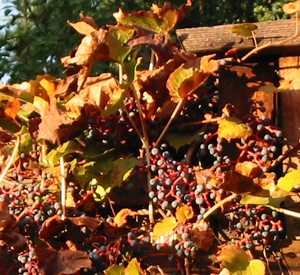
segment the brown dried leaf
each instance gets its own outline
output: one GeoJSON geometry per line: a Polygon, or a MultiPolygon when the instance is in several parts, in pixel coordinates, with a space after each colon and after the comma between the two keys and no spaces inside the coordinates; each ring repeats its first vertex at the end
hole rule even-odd
{"type": "Polygon", "coordinates": [[[38,259],[38,263],[39,269],[47,275],[64,274],[74,274],[82,268],[91,268],[92,263],[88,256],[86,252],[82,251],[78,251],[64,250],[58,251],[51,248],[41,248],[37,247],[34,251],[38,259]]]}
{"type": "Polygon", "coordinates": [[[4,202],[0,202],[0,232],[2,232],[6,230],[11,224],[11,218],[8,211],[8,207],[6,203],[4,202]]]}
{"type": "Polygon", "coordinates": [[[215,239],[215,237],[214,233],[212,229],[207,230],[203,230],[199,228],[195,228],[191,230],[191,237],[194,241],[198,249],[201,249],[205,251],[209,251],[213,244],[215,239]]]}
{"type": "Polygon", "coordinates": [[[0,232],[0,241],[4,242],[7,246],[13,248],[13,250],[17,253],[23,250],[27,247],[27,242],[26,238],[22,235],[16,232],[11,231],[7,231],[5,232],[0,232]]]}
{"type": "Polygon", "coordinates": [[[46,240],[58,231],[60,231],[62,227],[66,224],[67,220],[68,219],[62,220],[61,221],[61,216],[57,215],[54,216],[49,218],[44,222],[40,231],[39,232],[39,236],[42,240],[46,240]]]}
{"type": "Polygon", "coordinates": [[[68,218],[71,222],[77,226],[85,226],[92,231],[94,231],[99,227],[100,223],[100,221],[96,219],[91,217],[82,216],[80,217],[70,217],[68,218]]]}

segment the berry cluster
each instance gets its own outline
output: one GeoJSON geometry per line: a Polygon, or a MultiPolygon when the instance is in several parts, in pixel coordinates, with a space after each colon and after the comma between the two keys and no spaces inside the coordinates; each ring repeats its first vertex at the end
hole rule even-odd
{"type": "MultiPolygon", "coordinates": [[[[207,209],[213,206],[217,196],[223,194],[223,190],[215,188],[214,186],[209,183],[205,184],[198,184],[195,177],[195,173],[192,167],[182,161],[177,161],[173,159],[170,153],[166,148],[166,144],[162,144],[160,148],[153,148],[151,151],[151,163],[150,168],[152,175],[150,182],[152,189],[149,193],[150,199],[159,207],[164,210],[172,210],[173,213],[180,203],[194,206],[201,210],[199,211],[198,218],[200,219],[207,209]]],[[[206,179],[208,182],[209,178],[206,179]]]]}
{"type": "Polygon", "coordinates": [[[232,213],[232,217],[229,221],[229,231],[232,235],[232,242],[236,243],[245,249],[251,249],[255,246],[265,245],[266,246],[270,246],[274,240],[275,242],[284,235],[283,223],[279,216],[279,213],[276,211],[263,206],[257,206],[248,205],[244,206],[240,206],[232,213]]]}

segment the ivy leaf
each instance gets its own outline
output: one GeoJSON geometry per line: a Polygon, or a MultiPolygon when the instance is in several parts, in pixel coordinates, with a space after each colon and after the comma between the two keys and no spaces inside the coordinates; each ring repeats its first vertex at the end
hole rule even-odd
{"type": "Polygon", "coordinates": [[[145,275],[145,274],[142,269],[139,263],[136,258],[133,258],[129,263],[124,272],[124,275],[145,275]]]}
{"type": "Polygon", "coordinates": [[[252,133],[252,129],[247,125],[241,122],[241,120],[235,117],[225,117],[227,118],[220,119],[219,122],[218,134],[219,138],[224,138],[228,140],[229,141],[232,139],[240,138],[247,139],[252,133]]]}
{"type": "Polygon", "coordinates": [[[265,264],[260,260],[252,260],[247,252],[238,246],[234,245],[227,245],[222,248],[221,253],[217,257],[217,261],[221,262],[222,267],[228,269],[232,275],[265,275],[265,264]]]}
{"type": "Polygon", "coordinates": [[[175,214],[177,219],[179,223],[185,223],[186,221],[187,220],[192,219],[194,214],[193,209],[192,207],[185,204],[182,204],[181,206],[176,209],[176,213],[175,214]]]}
{"type": "Polygon", "coordinates": [[[299,185],[300,183],[300,171],[298,170],[294,170],[289,172],[283,177],[279,178],[277,185],[280,188],[287,191],[291,191],[294,187],[295,185],[299,185]]]}
{"type": "Polygon", "coordinates": [[[169,233],[173,233],[172,232],[176,227],[179,224],[174,217],[167,217],[155,224],[154,228],[153,229],[153,240],[155,241],[159,239],[160,237],[164,236],[169,233]]]}
{"type": "Polygon", "coordinates": [[[123,275],[125,271],[125,267],[117,264],[114,264],[112,265],[108,268],[105,270],[104,269],[104,274],[107,275],[123,275]]]}
{"type": "Polygon", "coordinates": [[[201,58],[197,58],[189,61],[183,64],[172,72],[169,77],[167,81],[166,86],[168,89],[173,100],[177,101],[184,98],[191,93],[201,86],[208,78],[218,67],[218,61],[214,60],[210,60],[216,55],[208,55],[210,56],[205,56],[201,58]]]}
{"type": "Polygon", "coordinates": [[[230,28],[229,32],[233,33],[237,33],[235,34],[243,36],[247,37],[252,35],[252,32],[258,28],[258,26],[252,23],[243,23],[241,24],[235,25],[231,28],[230,28]]]}

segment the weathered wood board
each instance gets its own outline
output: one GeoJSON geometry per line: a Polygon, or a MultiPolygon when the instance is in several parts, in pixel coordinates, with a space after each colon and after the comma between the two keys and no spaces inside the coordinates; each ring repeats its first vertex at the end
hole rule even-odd
{"type": "MultiPolygon", "coordinates": [[[[210,27],[203,27],[184,29],[178,29],[176,32],[178,39],[185,51],[196,53],[200,55],[204,55],[212,53],[223,54],[230,49],[234,48],[238,48],[242,54],[251,50],[254,49],[255,45],[253,37],[246,37],[231,33],[229,31],[235,24],[231,24],[229,25],[221,25],[210,27]]],[[[259,27],[255,31],[255,36],[257,41],[257,45],[261,46],[265,44],[282,41],[294,35],[296,28],[296,21],[292,19],[286,20],[261,22],[254,23],[259,27]]],[[[283,44],[274,45],[258,53],[260,55],[272,55],[287,56],[300,54],[300,38],[299,36],[283,44]]]]}

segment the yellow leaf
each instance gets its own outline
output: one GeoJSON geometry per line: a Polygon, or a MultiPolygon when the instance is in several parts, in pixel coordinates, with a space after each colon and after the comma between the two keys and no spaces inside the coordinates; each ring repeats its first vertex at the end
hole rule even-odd
{"type": "Polygon", "coordinates": [[[164,236],[169,233],[173,233],[172,232],[176,227],[178,224],[178,223],[174,217],[168,217],[155,224],[154,228],[153,229],[153,240],[155,241],[159,239],[160,237],[164,236]]]}
{"type": "Polygon", "coordinates": [[[81,21],[82,22],[72,23],[69,21],[66,22],[73,27],[77,32],[84,35],[88,35],[97,30],[98,29],[96,29],[90,25],[85,22],[81,21]]]}
{"type": "Polygon", "coordinates": [[[218,132],[219,138],[224,138],[228,140],[229,142],[231,139],[240,138],[247,139],[249,135],[253,134],[252,133],[252,129],[247,125],[241,122],[241,120],[235,117],[228,117],[223,119],[219,120],[219,127],[218,132]]]}

